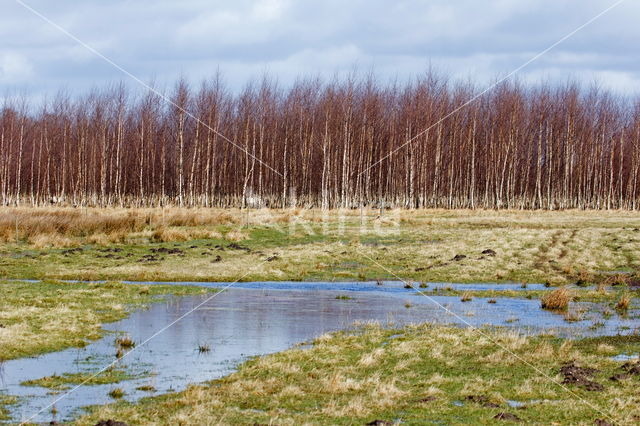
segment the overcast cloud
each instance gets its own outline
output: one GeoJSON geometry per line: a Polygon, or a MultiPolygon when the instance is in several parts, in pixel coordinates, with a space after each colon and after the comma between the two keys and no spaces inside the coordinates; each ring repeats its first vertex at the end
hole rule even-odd
{"type": "MultiPolygon", "coordinates": [[[[106,0],[23,0],[28,4],[141,79],[167,83],[182,75],[195,82],[213,74],[219,68],[232,89],[238,89],[250,78],[266,72],[286,85],[302,74],[329,76],[354,70],[373,71],[382,79],[405,79],[424,71],[429,65],[456,78],[472,78],[484,84],[511,71],[612,4],[615,0],[494,0],[433,0],[429,1],[379,0],[236,0],[232,1],[176,0],[143,1],[106,0]]],[[[91,87],[128,79],[125,75],[12,0],[2,0],[0,23],[0,92],[23,92],[35,97],[64,88],[70,91],[85,91],[91,87]]],[[[626,94],[640,93],[640,1],[627,0],[518,74],[524,80],[561,82],[574,78],[587,84],[597,81],[604,86],[626,94]]]]}

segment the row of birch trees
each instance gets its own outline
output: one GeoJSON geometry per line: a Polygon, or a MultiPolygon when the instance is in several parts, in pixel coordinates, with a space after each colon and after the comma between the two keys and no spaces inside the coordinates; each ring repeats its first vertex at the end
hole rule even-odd
{"type": "Polygon", "coordinates": [[[219,75],[194,86],[182,79],[166,91],[131,92],[123,83],[77,97],[61,94],[33,106],[22,97],[6,98],[0,110],[0,202],[5,205],[50,203],[80,206],[304,206],[353,208],[358,206],[403,207],[558,209],[568,208],[631,209],[639,208],[640,128],[640,102],[594,87],[584,88],[574,83],[534,86],[505,81],[470,103],[479,89],[469,82],[452,82],[433,71],[407,82],[382,84],[372,76],[328,80],[302,79],[285,88],[267,77],[250,82],[242,91],[230,92],[219,75]]]}

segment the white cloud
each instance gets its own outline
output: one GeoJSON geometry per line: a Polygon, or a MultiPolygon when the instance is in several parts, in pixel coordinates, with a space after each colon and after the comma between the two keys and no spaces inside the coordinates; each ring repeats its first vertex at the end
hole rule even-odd
{"type": "Polygon", "coordinates": [[[27,82],[34,76],[33,66],[26,57],[14,52],[7,52],[3,53],[0,53],[0,84],[4,85],[16,83],[27,82]]]}
{"type": "MultiPolygon", "coordinates": [[[[267,70],[285,84],[301,74],[322,74],[329,77],[336,71],[352,69],[356,65],[367,72],[372,66],[381,78],[404,78],[421,73],[430,64],[454,77],[478,79],[480,85],[511,71],[607,7],[601,0],[497,0],[481,2],[474,0],[322,0],[195,0],[146,2],[87,0],[82,2],[30,0],[30,5],[143,80],[155,77],[169,82],[181,74],[197,79],[213,74],[219,67],[235,88],[241,87],[244,79],[267,70]]],[[[63,85],[80,89],[127,77],[31,13],[9,1],[0,17],[0,53],[12,52],[0,62],[0,91],[23,83],[38,70],[37,90],[53,92],[63,85]]],[[[596,75],[618,90],[637,90],[640,77],[640,48],[635,42],[640,36],[640,27],[635,22],[640,10],[640,2],[625,2],[522,71],[522,78],[546,78],[561,81],[573,76],[589,84],[596,75]]]]}
{"type": "Polygon", "coordinates": [[[289,6],[290,2],[285,0],[258,0],[253,8],[253,14],[256,19],[267,21],[273,21],[277,20],[282,17],[283,13],[289,6]]]}

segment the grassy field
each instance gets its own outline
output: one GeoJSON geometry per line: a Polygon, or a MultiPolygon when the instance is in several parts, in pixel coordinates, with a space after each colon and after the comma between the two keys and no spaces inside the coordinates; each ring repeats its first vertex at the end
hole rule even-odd
{"type": "Polygon", "coordinates": [[[448,424],[491,423],[501,412],[505,418],[539,424],[593,424],[598,418],[616,424],[636,424],[640,418],[637,390],[640,380],[640,365],[611,360],[612,355],[637,351],[640,346],[640,337],[604,338],[570,341],[548,337],[526,337],[512,333],[422,325],[399,330],[388,330],[375,325],[366,325],[354,332],[342,332],[323,336],[315,340],[311,349],[297,348],[253,360],[243,365],[237,373],[204,385],[191,386],[183,392],[145,399],[138,404],[120,403],[96,408],[92,414],[79,419],[78,424],[90,425],[101,419],[116,419],[134,424],[197,424],[206,418],[209,424],[362,424],[376,420],[408,424],[443,423],[448,424]]]}
{"type": "Polygon", "coordinates": [[[363,280],[400,277],[420,281],[483,282],[547,282],[554,284],[604,281],[613,273],[633,275],[640,266],[640,217],[633,212],[550,211],[472,211],[460,210],[392,211],[354,210],[323,212],[319,210],[277,210],[159,209],[124,210],[114,209],[24,209],[0,210],[0,277],[15,278],[214,281],[255,280],[363,280]]]}

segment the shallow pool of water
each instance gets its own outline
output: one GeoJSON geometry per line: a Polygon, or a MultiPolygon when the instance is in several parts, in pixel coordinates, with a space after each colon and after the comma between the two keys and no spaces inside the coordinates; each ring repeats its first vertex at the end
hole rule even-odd
{"type": "MultiPolygon", "coordinates": [[[[108,331],[128,333],[136,342],[142,342],[209,298],[208,302],[143,345],[139,345],[120,362],[135,372],[148,371],[151,377],[122,382],[116,385],[83,386],[55,404],[56,416],[46,409],[31,421],[67,420],[83,406],[112,402],[107,393],[115,387],[123,388],[127,400],[135,400],[151,393],[135,389],[142,386],[152,386],[160,393],[183,389],[190,383],[207,381],[227,375],[248,357],[281,351],[330,331],[348,328],[358,321],[377,321],[387,325],[399,326],[410,323],[427,322],[479,326],[485,325],[506,327],[524,333],[553,333],[568,337],[633,333],[637,327],[636,320],[620,318],[616,315],[608,319],[602,318],[603,307],[594,304],[577,303],[571,308],[588,311],[583,321],[567,322],[562,315],[542,310],[538,300],[498,298],[495,304],[488,304],[488,299],[480,298],[464,303],[457,297],[415,295],[415,290],[401,288],[400,284],[348,283],[240,283],[217,295],[173,297],[131,314],[127,319],[104,326],[108,331]],[[202,344],[211,347],[210,352],[200,353],[197,347],[202,344]],[[591,326],[597,319],[599,327],[591,326]]],[[[112,333],[82,349],[71,349],[55,353],[4,362],[0,376],[0,391],[21,397],[20,403],[12,408],[13,421],[28,420],[58,397],[45,388],[20,386],[21,382],[55,374],[95,371],[115,360],[115,334],[112,333]]],[[[204,286],[225,287],[223,283],[208,283],[204,286]]]]}

